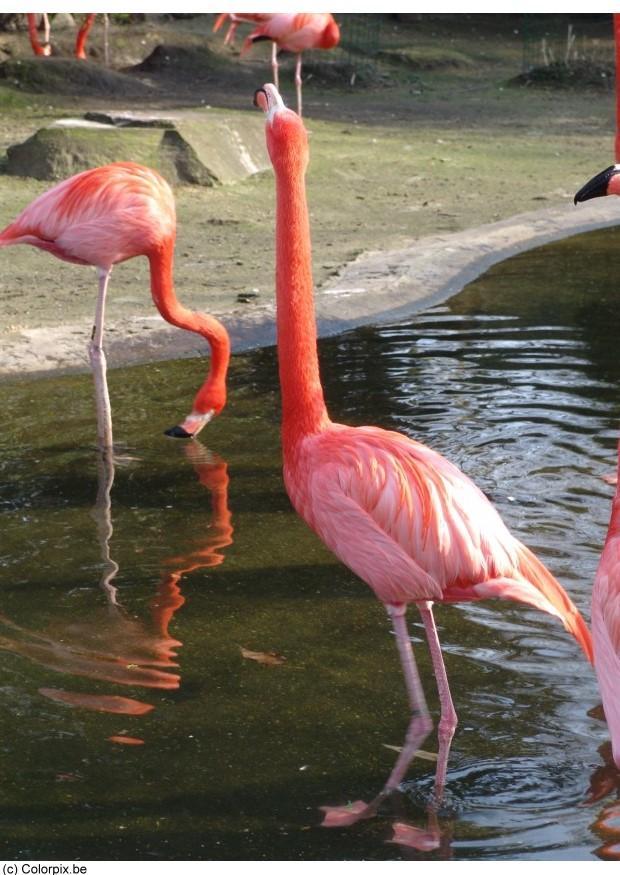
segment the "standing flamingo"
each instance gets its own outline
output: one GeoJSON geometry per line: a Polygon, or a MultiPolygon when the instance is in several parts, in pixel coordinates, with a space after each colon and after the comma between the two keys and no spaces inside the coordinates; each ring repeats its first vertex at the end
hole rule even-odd
{"type": "MultiPolygon", "coordinates": [[[[604,709],[612,740],[612,752],[615,763],[620,769],[620,475],[615,478],[616,489],[607,536],[595,578],[592,599],[592,628],[596,671],[604,709]]],[[[575,204],[600,196],[620,195],[620,165],[616,164],[609,167],[592,178],[578,191],[574,198],[575,204]]]]}
{"type": "Polygon", "coordinates": [[[298,115],[302,116],[302,98],[301,59],[303,51],[317,48],[328,49],[335,47],[340,42],[340,33],[338,25],[330,13],[294,13],[292,14],[275,14],[267,21],[254,30],[245,40],[242,50],[242,56],[256,42],[264,40],[273,40],[272,61],[273,76],[276,89],[278,88],[278,72],[277,49],[297,54],[295,77],[298,115]]]}
{"type": "Polygon", "coordinates": [[[299,116],[285,107],[276,87],[269,83],[255,93],[255,101],[266,113],[266,141],[276,178],[276,291],[279,370],[282,399],[282,436],[285,485],[294,508],[341,561],[366,582],[385,605],[393,626],[412,711],[405,744],[380,794],[369,804],[359,802],[347,807],[326,809],[325,825],[344,825],[373,813],[382,799],[401,784],[410,762],[432,727],[404,616],[409,603],[415,602],[422,616],[440,697],[439,748],[435,788],[440,799],[445,781],[449,748],[457,722],[432,610],[433,601],[448,603],[494,597],[514,599],[558,617],[592,660],[591,638],[586,624],[562,587],[529,549],[512,536],[487,498],[457,467],[433,450],[400,434],[373,427],[350,427],[330,421],[325,405],[318,367],[309,227],[304,175],[308,159],[307,133],[299,116]]]}
{"type": "Polygon", "coordinates": [[[98,297],[89,353],[95,381],[99,443],[103,448],[112,446],[111,412],[106,377],[106,357],[102,346],[106,293],[113,265],[142,254],[149,259],[152,297],[162,317],[172,324],[202,335],[211,345],[211,371],[195,398],[192,411],[181,424],[165,432],[173,437],[195,437],[207,422],[226,405],[226,377],[230,354],[229,338],[223,325],[213,317],[186,309],[177,301],[173,281],[173,265],[176,225],[174,196],[167,182],[153,170],[137,164],[119,162],[79,173],[60,183],[38,197],[19,214],[17,218],[0,233],[0,247],[23,243],[48,251],[60,259],[78,264],[96,266],[98,274],[98,297]]]}

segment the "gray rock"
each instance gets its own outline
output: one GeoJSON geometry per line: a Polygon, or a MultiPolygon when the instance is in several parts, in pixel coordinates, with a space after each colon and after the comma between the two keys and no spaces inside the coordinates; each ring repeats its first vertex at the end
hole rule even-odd
{"type": "Polygon", "coordinates": [[[7,169],[9,174],[47,180],[58,180],[83,170],[117,161],[132,161],[155,168],[172,184],[186,183],[210,186],[219,183],[232,183],[267,168],[269,164],[264,142],[263,118],[249,114],[206,110],[179,114],[172,117],[130,113],[89,113],[83,119],[63,119],[39,131],[22,143],[7,148],[7,169]]]}

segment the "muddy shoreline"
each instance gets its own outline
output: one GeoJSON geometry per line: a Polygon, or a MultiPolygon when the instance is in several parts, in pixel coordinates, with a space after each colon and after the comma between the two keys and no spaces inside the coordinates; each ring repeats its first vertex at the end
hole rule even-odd
{"type": "MultiPolygon", "coordinates": [[[[420,239],[403,249],[364,253],[316,290],[318,332],[320,337],[333,335],[361,326],[397,321],[451,297],[494,264],[518,253],[573,235],[618,224],[620,214],[614,199],[601,200],[575,208],[565,204],[524,214],[452,234],[439,234],[420,239]]],[[[55,374],[88,371],[87,345],[92,323],[85,319],[57,326],[24,328],[3,339],[0,355],[0,380],[29,379],[55,374]]],[[[106,323],[106,342],[109,368],[115,368],[150,362],[205,355],[205,343],[199,336],[171,327],[157,313],[106,323]]],[[[275,305],[272,300],[265,303],[242,304],[210,311],[225,323],[230,335],[233,354],[275,344],[275,305]]]]}

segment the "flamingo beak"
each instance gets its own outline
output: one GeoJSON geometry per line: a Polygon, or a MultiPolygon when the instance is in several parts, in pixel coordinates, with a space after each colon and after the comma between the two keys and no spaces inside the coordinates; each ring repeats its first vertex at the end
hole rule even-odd
{"type": "Polygon", "coordinates": [[[272,118],[273,114],[277,111],[285,108],[283,100],[280,94],[273,83],[266,83],[263,87],[255,90],[253,102],[255,106],[261,109],[266,113],[268,122],[272,118]]]}
{"type": "Polygon", "coordinates": [[[574,199],[575,204],[597,197],[604,196],[609,193],[609,185],[613,177],[620,172],[620,165],[612,165],[596,175],[591,179],[575,194],[574,199]]]}
{"type": "Polygon", "coordinates": [[[215,414],[215,410],[210,410],[202,414],[193,413],[186,417],[181,425],[177,425],[165,431],[164,434],[169,437],[186,439],[189,438],[195,438],[208,422],[212,419],[215,414]]]}

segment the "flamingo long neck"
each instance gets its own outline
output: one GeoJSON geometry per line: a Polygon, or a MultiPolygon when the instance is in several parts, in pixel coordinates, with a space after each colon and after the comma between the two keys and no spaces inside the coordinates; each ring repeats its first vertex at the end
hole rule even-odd
{"type": "Polygon", "coordinates": [[[211,351],[211,366],[206,379],[195,398],[193,408],[194,412],[203,414],[210,410],[220,411],[226,402],[226,379],[230,356],[230,341],[226,329],[216,318],[187,309],[180,304],[176,296],[173,279],[174,241],[172,238],[149,254],[151,281],[151,291],[154,302],[163,318],[175,326],[200,334],[208,341],[211,351]]]}
{"type": "Polygon", "coordinates": [[[282,431],[285,450],[304,436],[321,430],[329,423],[318,366],[316,322],[314,308],[309,220],[303,170],[300,166],[289,165],[276,170],[276,280],[278,356],[282,401],[282,431]]]}

